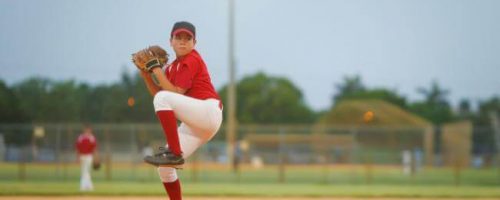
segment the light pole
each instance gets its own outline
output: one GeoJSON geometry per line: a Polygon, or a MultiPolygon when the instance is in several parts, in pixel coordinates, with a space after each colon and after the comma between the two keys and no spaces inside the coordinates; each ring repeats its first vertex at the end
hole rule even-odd
{"type": "Polygon", "coordinates": [[[228,29],[229,33],[228,35],[229,39],[228,44],[228,52],[229,74],[229,79],[227,101],[227,111],[226,134],[227,148],[228,164],[234,167],[233,163],[235,158],[234,156],[236,132],[237,127],[236,114],[236,93],[235,72],[234,49],[234,0],[229,0],[229,14],[228,29]]]}

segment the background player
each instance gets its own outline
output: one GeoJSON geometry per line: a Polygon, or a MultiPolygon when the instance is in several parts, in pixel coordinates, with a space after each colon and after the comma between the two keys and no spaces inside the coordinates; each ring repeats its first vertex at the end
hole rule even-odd
{"type": "Polygon", "coordinates": [[[76,142],[76,146],[79,157],[81,168],[80,191],[91,191],[94,189],[91,178],[91,168],[93,161],[93,155],[97,146],[97,142],[95,136],[93,135],[91,127],[89,125],[85,125],[83,131],[79,136],[76,142]]]}
{"type": "Polygon", "coordinates": [[[188,157],[199,147],[211,139],[217,132],[222,122],[222,104],[218,95],[214,88],[207,68],[200,54],[194,49],[196,42],[196,33],[195,26],[191,23],[182,21],[175,23],[171,31],[170,38],[170,44],[176,54],[176,58],[171,64],[166,66],[165,71],[160,68],[154,68],[151,73],[140,71],[150,93],[154,96],[154,106],[156,114],[161,124],[167,140],[167,148],[161,148],[159,153],[153,156],[149,156],[145,157],[144,161],[158,167],[158,173],[168,194],[171,199],[181,199],[181,189],[176,170],[180,165],[184,164],[184,159],[188,157]],[[158,85],[154,83],[151,74],[154,74],[159,83],[158,85]],[[181,121],[180,127],[177,127],[177,119],[181,121]]]}

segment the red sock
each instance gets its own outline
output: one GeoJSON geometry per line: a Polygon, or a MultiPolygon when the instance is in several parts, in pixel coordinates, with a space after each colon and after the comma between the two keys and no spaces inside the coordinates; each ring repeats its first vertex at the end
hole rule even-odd
{"type": "Polygon", "coordinates": [[[178,178],[176,181],[168,183],[164,182],[163,183],[164,187],[167,192],[170,199],[171,200],[180,200],[182,199],[181,192],[180,182],[178,178]]]}
{"type": "Polygon", "coordinates": [[[162,110],[157,112],[156,113],[158,118],[161,124],[170,150],[176,155],[181,155],[181,151],[178,134],[177,131],[177,122],[173,111],[171,110],[162,110]]]}

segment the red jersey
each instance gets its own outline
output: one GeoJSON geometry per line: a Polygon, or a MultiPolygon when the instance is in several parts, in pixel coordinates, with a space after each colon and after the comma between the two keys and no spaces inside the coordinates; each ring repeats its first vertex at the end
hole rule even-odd
{"type": "Polygon", "coordinates": [[[173,85],[187,90],[185,95],[190,97],[203,100],[205,99],[212,98],[220,100],[220,99],[212,84],[211,79],[206,66],[202,58],[199,53],[195,49],[188,54],[182,57],[177,58],[165,71],[166,75],[168,79],[173,85]]]}
{"type": "Polygon", "coordinates": [[[97,145],[97,143],[95,137],[92,135],[80,134],[77,140],[76,145],[77,149],[79,154],[92,154],[94,151],[97,145]]]}

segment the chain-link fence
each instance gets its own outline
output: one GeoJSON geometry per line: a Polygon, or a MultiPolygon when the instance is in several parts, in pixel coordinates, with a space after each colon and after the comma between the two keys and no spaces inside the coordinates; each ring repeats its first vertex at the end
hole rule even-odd
{"type": "MultiPolygon", "coordinates": [[[[181,174],[192,181],[252,181],[259,182],[272,181],[289,182],[314,181],[329,182],[335,181],[370,182],[376,180],[388,180],[384,178],[375,178],[383,173],[389,176],[414,176],[426,166],[447,166],[443,160],[442,135],[438,129],[425,127],[334,127],[274,125],[268,126],[245,125],[238,128],[234,163],[228,163],[224,126],[217,135],[189,158],[186,170],[181,170],[181,174]],[[236,172],[231,174],[229,168],[236,172]]],[[[74,144],[83,127],[79,124],[2,124],[0,128],[0,164],[3,168],[0,173],[1,180],[62,180],[75,179],[79,177],[77,156],[74,144]]],[[[109,180],[158,180],[153,168],[143,163],[142,157],[152,153],[154,149],[165,144],[165,139],[159,124],[96,124],[91,125],[98,142],[98,149],[104,168],[94,176],[98,179],[109,180]]],[[[468,165],[462,168],[471,166],[479,168],[495,165],[495,150],[477,141],[466,153],[471,157],[466,161],[468,165]]],[[[473,134],[490,134],[491,129],[476,127],[458,143],[451,143],[472,145],[473,134]]],[[[498,182],[500,175],[492,177],[492,182],[498,182]]],[[[459,134],[452,131],[448,134],[459,134]]]]}

